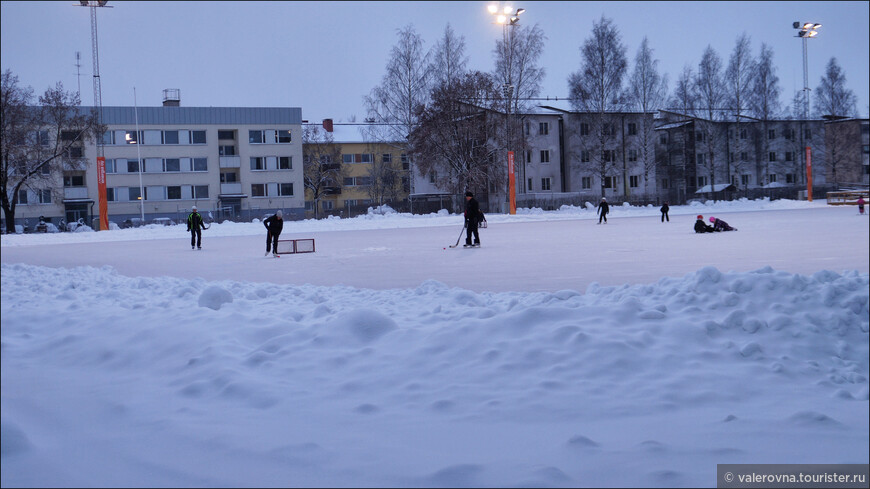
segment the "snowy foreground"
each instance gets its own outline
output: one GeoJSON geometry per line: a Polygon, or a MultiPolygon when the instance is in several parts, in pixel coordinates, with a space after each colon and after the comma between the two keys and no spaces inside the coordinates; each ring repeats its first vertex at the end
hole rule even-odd
{"type": "Polygon", "coordinates": [[[661,223],[657,208],[615,208],[607,225],[598,226],[593,210],[579,209],[490,216],[481,249],[451,249],[461,226],[461,217],[392,215],[286,223],[287,238],[316,237],[317,253],[264,259],[265,231],[260,223],[215,223],[203,236],[204,251],[191,251],[184,227],[149,227],[119,231],[2,236],[2,486],[128,487],[519,486],[548,487],[716,486],[716,463],[866,463],[868,459],[868,325],[870,321],[869,225],[854,209],[795,201],[742,202],[672,207],[670,223],[661,223]],[[721,216],[740,231],[698,236],[690,230],[696,214],[721,216]]]}

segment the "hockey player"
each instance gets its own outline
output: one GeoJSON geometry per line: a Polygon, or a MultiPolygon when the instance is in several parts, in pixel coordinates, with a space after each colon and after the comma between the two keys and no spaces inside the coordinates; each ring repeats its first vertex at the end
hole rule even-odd
{"type": "Polygon", "coordinates": [[[282,210],[279,209],[274,215],[266,219],[263,223],[267,230],[266,245],[266,251],[265,256],[268,256],[271,250],[274,257],[278,257],[277,250],[277,245],[278,239],[283,229],[283,215],[282,210]]]}
{"type": "Polygon", "coordinates": [[[197,213],[197,206],[192,206],[191,211],[192,211],[189,215],[187,221],[187,229],[191,234],[191,249],[201,249],[201,243],[202,231],[205,227],[201,214],[197,213]]]}

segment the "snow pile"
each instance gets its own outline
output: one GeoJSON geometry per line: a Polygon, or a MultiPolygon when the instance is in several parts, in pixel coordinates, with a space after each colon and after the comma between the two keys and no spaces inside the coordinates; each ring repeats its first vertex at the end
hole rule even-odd
{"type": "Polygon", "coordinates": [[[867,463],[868,274],[823,271],[807,276],[762,269],[747,273],[723,273],[714,267],[645,285],[610,287],[591,285],[584,294],[571,290],[543,293],[477,293],[430,280],[415,288],[390,290],[124,277],[107,267],[59,268],[4,264],[2,268],[3,366],[3,486],[111,485],[176,486],[378,486],[711,486],[716,463],[867,463]]]}

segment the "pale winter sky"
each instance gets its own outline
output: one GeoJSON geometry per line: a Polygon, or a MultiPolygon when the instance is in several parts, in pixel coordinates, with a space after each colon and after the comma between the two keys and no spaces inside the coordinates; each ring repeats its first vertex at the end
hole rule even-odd
{"type": "MultiPolygon", "coordinates": [[[[441,2],[339,2],[317,1],[295,2],[169,2],[111,1],[97,12],[103,105],[134,105],[133,86],[140,106],[160,106],[163,88],[180,88],[183,106],[301,106],[304,119],[315,122],[328,117],[342,122],[366,117],[363,98],[380,82],[390,50],[397,42],[397,30],[411,23],[422,36],[427,49],[436,43],[448,23],[466,40],[469,69],[492,71],[494,43],[502,37],[502,27],[493,23],[485,1],[441,2]]],[[[753,53],[757,54],[763,41],[773,48],[785,106],[803,86],[802,44],[791,24],[795,21],[811,21],[823,24],[818,37],[808,41],[809,87],[815,90],[830,58],[835,56],[846,74],[848,87],[857,95],[860,115],[867,117],[870,100],[868,78],[868,2],[558,2],[522,0],[512,6],[526,8],[521,24],[539,24],[548,38],[540,65],[547,70],[541,96],[566,97],[568,76],[581,68],[580,47],[601,15],[614,19],[631,60],[645,35],[672,84],[686,64],[696,67],[706,46],[711,44],[726,64],[737,38],[744,31],[750,36],[753,53]]],[[[93,70],[89,10],[69,1],[2,1],[2,70],[11,69],[23,85],[33,86],[37,94],[59,81],[73,91],[81,87],[83,105],[93,104],[93,70]],[[80,69],[76,67],[76,51],[81,53],[80,69]]]]}

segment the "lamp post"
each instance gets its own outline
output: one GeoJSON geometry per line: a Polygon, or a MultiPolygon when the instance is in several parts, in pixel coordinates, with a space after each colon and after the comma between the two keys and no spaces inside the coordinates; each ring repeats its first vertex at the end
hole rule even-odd
{"type": "Polygon", "coordinates": [[[519,17],[526,9],[521,8],[516,9],[509,5],[501,7],[497,4],[488,5],[488,10],[496,19],[495,23],[503,25],[503,39],[507,56],[507,78],[503,88],[506,101],[506,141],[508,176],[508,186],[509,214],[516,215],[516,189],[514,159],[514,154],[511,149],[512,137],[510,120],[513,91],[512,76],[513,26],[518,25],[519,17]]]}
{"type": "MultiPolygon", "coordinates": [[[[804,105],[803,124],[805,124],[809,116],[809,93],[810,89],[808,85],[807,40],[818,35],[816,29],[820,28],[822,24],[809,22],[793,22],[793,28],[799,29],[796,37],[803,39],[803,55],[804,105]]],[[[811,148],[807,140],[805,148],[805,155],[807,178],[807,200],[812,202],[812,175],[811,148]]],[[[802,130],[801,139],[806,138],[806,131],[802,130]]]]}
{"type": "Polygon", "coordinates": [[[144,213],[144,200],[145,200],[142,174],[144,162],[141,157],[140,144],[141,146],[138,113],[138,107],[135,87],[133,87],[134,95],[134,114],[136,130],[136,136],[135,140],[127,134],[126,139],[128,144],[136,144],[137,146],[138,169],[140,193],[139,197],[140,203],[140,209],[141,223],[145,224],[144,213]]]}

